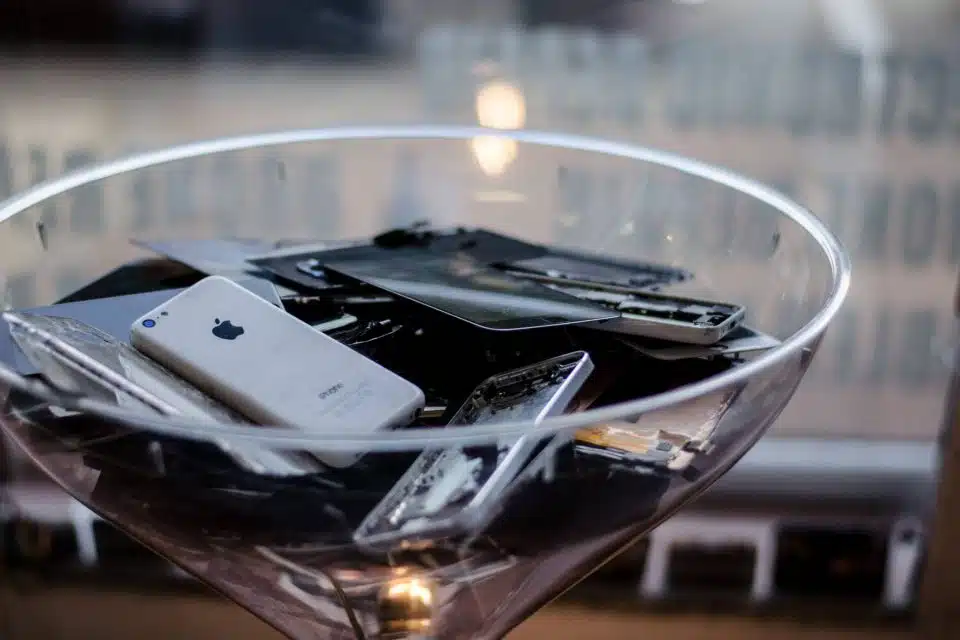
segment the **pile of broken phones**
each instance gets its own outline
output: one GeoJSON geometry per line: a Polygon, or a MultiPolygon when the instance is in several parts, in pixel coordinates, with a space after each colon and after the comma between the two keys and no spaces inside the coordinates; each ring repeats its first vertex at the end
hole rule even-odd
{"type": "Polygon", "coordinates": [[[212,425],[202,443],[92,420],[81,411],[36,406],[14,392],[6,411],[77,451],[89,466],[132,482],[158,483],[216,511],[269,519],[274,534],[377,552],[429,548],[440,540],[495,540],[498,546],[522,548],[527,540],[572,539],[612,525],[604,517],[635,521],[654,507],[672,478],[695,476],[698,458],[710,455],[737,390],[704,397],[678,408],[568,433],[538,433],[536,425],[547,418],[660,393],[722,372],[779,343],[747,325],[748,310],[735,301],[696,299],[671,294],[671,288],[696,276],[682,268],[616,259],[532,243],[484,229],[436,229],[420,224],[352,242],[280,241],[229,239],[134,242],[156,256],[125,265],[47,307],[7,311],[0,329],[0,359],[6,367],[78,396],[90,396],[144,413],[209,417],[218,423],[256,424],[239,408],[212,397],[130,346],[130,324],[208,276],[222,276],[418,387],[424,401],[410,427],[457,429],[521,422],[532,426],[528,432],[485,444],[393,453],[361,452],[351,464],[331,466],[312,451],[272,451],[255,444],[224,441],[212,425]],[[597,516],[569,518],[572,509],[597,516]],[[314,500],[317,509],[303,509],[303,499],[314,500]]]}

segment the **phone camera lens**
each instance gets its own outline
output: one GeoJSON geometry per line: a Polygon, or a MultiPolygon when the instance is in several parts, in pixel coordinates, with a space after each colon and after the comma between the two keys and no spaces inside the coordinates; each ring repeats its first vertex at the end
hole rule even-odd
{"type": "Polygon", "coordinates": [[[155,326],[156,322],[152,319],[147,319],[142,321],[142,325],[147,328],[151,328],[155,326]]]}

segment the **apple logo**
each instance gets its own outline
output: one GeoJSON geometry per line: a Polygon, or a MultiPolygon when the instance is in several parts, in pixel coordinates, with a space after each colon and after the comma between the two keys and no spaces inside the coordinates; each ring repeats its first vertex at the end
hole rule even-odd
{"type": "Polygon", "coordinates": [[[215,318],[215,325],[212,330],[213,335],[218,338],[226,340],[233,340],[246,332],[242,326],[232,324],[231,320],[226,320],[221,322],[219,318],[215,318]]]}

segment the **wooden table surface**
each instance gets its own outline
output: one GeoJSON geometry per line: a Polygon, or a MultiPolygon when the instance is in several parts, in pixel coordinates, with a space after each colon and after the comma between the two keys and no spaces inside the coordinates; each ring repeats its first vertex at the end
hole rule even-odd
{"type": "MultiPolygon", "coordinates": [[[[256,640],[280,640],[280,636],[248,613],[228,603],[204,597],[190,597],[162,594],[138,594],[70,588],[57,588],[29,593],[0,590],[0,612],[4,623],[0,630],[5,640],[103,640],[135,638],[146,640],[157,638],[256,640]]],[[[631,640],[642,637],[646,640],[706,640],[735,638],[741,640],[905,640],[916,636],[904,629],[884,628],[854,629],[830,628],[797,622],[725,616],[611,613],[559,605],[544,610],[510,635],[511,640],[552,639],[631,640]]]]}

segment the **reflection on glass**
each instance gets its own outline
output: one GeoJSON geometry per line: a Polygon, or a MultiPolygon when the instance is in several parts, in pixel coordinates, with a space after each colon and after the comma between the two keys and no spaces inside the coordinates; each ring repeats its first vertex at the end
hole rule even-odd
{"type": "Polygon", "coordinates": [[[503,174],[515,160],[517,153],[516,142],[510,139],[493,136],[480,136],[472,139],[470,143],[471,149],[481,170],[490,177],[495,177],[503,174]]]}
{"type": "Polygon", "coordinates": [[[517,88],[507,83],[500,81],[494,81],[483,86],[477,94],[476,105],[478,123],[485,127],[500,129],[518,129],[524,126],[526,113],[525,102],[522,92],[517,88]]]}
{"type": "Polygon", "coordinates": [[[427,581],[416,578],[403,578],[385,585],[379,600],[379,620],[382,632],[415,632],[424,633],[432,626],[434,591],[432,585],[427,581]]]}
{"type": "MultiPolygon", "coordinates": [[[[522,92],[517,88],[502,81],[493,81],[483,86],[477,94],[476,101],[477,122],[482,126],[497,129],[509,130],[522,128],[525,124],[526,116],[526,104],[522,92]]],[[[488,176],[495,177],[503,174],[514,161],[517,155],[517,142],[511,139],[494,136],[480,136],[472,139],[470,143],[471,149],[480,168],[488,176]]]]}

